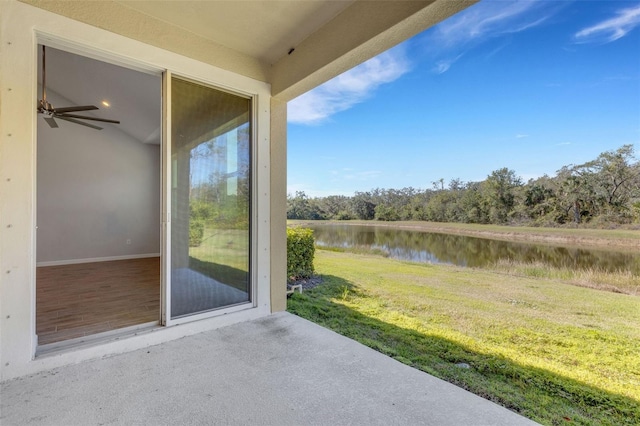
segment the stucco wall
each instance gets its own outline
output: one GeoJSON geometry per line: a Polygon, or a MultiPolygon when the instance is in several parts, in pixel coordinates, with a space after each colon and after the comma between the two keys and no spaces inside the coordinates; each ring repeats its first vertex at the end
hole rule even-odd
{"type": "MultiPolygon", "coordinates": [[[[14,1],[1,1],[0,7],[0,137],[0,381],[84,360],[148,346],[203,331],[268,315],[271,311],[270,288],[270,169],[270,87],[263,82],[152,46],[14,1]],[[197,321],[184,322],[178,327],[168,327],[124,339],[113,340],[100,345],[81,347],[52,356],[36,357],[35,306],[37,164],[37,72],[38,42],[105,60],[115,59],[120,64],[157,73],[167,70],[174,74],[253,97],[256,117],[255,134],[255,206],[253,251],[255,294],[254,305],[238,306],[197,316],[197,321]]],[[[164,176],[163,191],[169,193],[168,169],[170,164],[168,151],[163,151],[164,176]]],[[[170,214],[164,202],[161,219],[165,237],[170,234],[170,214]]]]}
{"type": "Polygon", "coordinates": [[[272,312],[286,311],[287,251],[286,235],[287,177],[287,158],[286,154],[287,144],[287,103],[271,98],[271,136],[270,155],[272,163],[271,168],[271,221],[270,225],[271,231],[271,300],[272,312]]]}

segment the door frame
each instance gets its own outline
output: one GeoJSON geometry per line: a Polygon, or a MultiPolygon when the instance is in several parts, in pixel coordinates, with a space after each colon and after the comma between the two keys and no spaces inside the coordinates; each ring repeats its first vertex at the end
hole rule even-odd
{"type": "MultiPolygon", "coordinates": [[[[142,50],[148,50],[156,57],[160,51],[163,60],[155,63],[127,56],[113,45],[107,48],[99,43],[79,43],[51,33],[36,30],[34,40],[35,49],[40,44],[142,72],[162,75],[162,121],[160,189],[161,193],[161,218],[160,222],[161,246],[160,314],[158,320],[161,326],[168,327],[216,317],[251,309],[260,311],[252,313],[250,317],[270,314],[270,256],[269,195],[270,190],[269,165],[269,85],[207,64],[147,45],[142,45],[142,50]],[[174,319],[171,319],[171,274],[171,216],[171,79],[173,75],[217,89],[250,98],[252,107],[251,156],[250,263],[250,302],[221,308],[174,319]]],[[[34,272],[33,288],[32,333],[36,342],[35,327],[35,276],[34,272]]],[[[37,148],[37,121],[33,120],[34,144],[37,148]]],[[[36,189],[34,180],[34,225],[36,206],[36,189]]],[[[35,253],[36,236],[34,232],[33,248],[35,253]]],[[[34,174],[38,171],[34,160],[34,174]]],[[[32,267],[35,272],[36,267],[34,258],[32,267]]],[[[130,39],[132,44],[142,44],[130,39]]],[[[34,84],[37,93],[37,79],[34,84]]],[[[33,350],[35,355],[36,343],[33,350]]]]}
{"type": "Polygon", "coordinates": [[[189,77],[167,69],[163,74],[162,84],[163,100],[162,157],[162,215],[161,219],[162,229],[162,264],[161,279],[162,283],[161,308],[161,324],[168,327],[258,307],[258,301],[256,296],[258,292],[257,277],[257,233],[257,191],[257,146],[256,142],[258,130],[255,124],[258,120],[257,94],[219,86],[200,78],[189,77]],[[251,99],[250,169],[250,180],[249,271],[249,302],[214,309],[179,317],[174,319],[171,315],[171,238],[172,166],[172,145],[171,141],[172,129],[171,113],[172,109],[171,86],[173,76],[211,88],[251,99]]]}
{"type": "MultiPolygon", "coordinates": [[[[0,3],[3,18],[0,33],[2,44],[0,83],[2,87],[0,125],[4,130],[0,143],[0,170],[2,177],[2,196],[0,200],[4,237],[0,242],[2,270],[0,308],[1,315],[0,324],[0,380],[34,373],[74,363],[144,348],[224,326],[265,317],[271,313],[271,214],[270,195],[272,186],[278,191],[284,191],[282,173],[286,158],[282,155],[286,142],[283,126],[284,104],[272,100],[268,74],[258,60],[223,61],[227,69],[216,66],[218,60],[201,44],[188,44],[196,39],[174,41],[187,56],[160,48],[161,39],[156,46],[142,41],[148,34],[132,29],[134,39],[19,2],[12,1],[0,3]],[[256,118],[254,195],[256,212],[254,236],[255,252],[255,308],[185,323],[175,327],[161,327],[126,338],[115,339],[94,345],[71,348],[51,356],[36,356],[35,301],[35,203],[36,185],[35,162],[36,158],[37,58],[37,43],[51,44],[58,41],[66,50],[74,47],[80,49],[79,53],[102,55],[99,59],[122,61],[123,65],[171,71],[186,77],[203,80],[214,86],[252,94],[255,100],[256,118]],[[278,114],[274,122],[275,137],[271,159],[271,103],[278,114]],[[248,77],[249,73],[265,76],[260,80],[248,77]],[[271,174],[272,160],[276,167],[271,174]]],[[[285,281],[273,283],[275,307],[281,308],[285,281]]],[[[276,237],[274,267],[280,266],[284,255],[281,235],[276,237]]],[[[274,207],[274,213],[279,214],[282,210],[274,207]]]]}

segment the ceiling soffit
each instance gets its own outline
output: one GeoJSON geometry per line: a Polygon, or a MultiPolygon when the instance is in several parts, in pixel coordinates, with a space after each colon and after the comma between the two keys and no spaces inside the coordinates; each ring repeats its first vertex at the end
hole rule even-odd
{"type": "Polygon", "coordinates": [[[272,96],[286,102],[384,51],[475,3],[478,0],[423,0],[401,1],[382,0],[292,1],[190,1],[109,0],[87,1],[45,0],[19,0],[25,3],[170,51],[252,78],[272,84],[272,96]]]}
{"type": "Polygon", "coordinates": [[[56,0],[17,0],[23,3],[108,31],[118,34],[131,39],[175,53],[264,82],[268,81],[270,70],[267,64],[255,58],[203,37],[193,32],[145,14],[112,0],[80,1],[56,0]]]}
{"type": "Polygon", "coordinates": [[[296,46],[352,4],[355,0],[320,1],[316,0],[300,1],[161,1],[147,1],[115,0],[120,4],[152,17],[171,24],[271,65],[287,54],[290,49],[296,46]]]}

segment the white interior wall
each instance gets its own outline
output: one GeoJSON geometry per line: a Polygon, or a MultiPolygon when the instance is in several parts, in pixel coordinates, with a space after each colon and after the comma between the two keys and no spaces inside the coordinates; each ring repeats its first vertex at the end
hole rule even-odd
{"type": "MultiPolygon", "coordinates": [[[[160,251],[160,146],[145,144],[125,134],[115,125],[92,122],[101,126],[101,131],[59,120],[59,128],[50,128],[40,116],[37,123],[38,134],[37,163],[37,260],[38,266],[159,255],[160,251]]],[[[71,102],[48,90],[48,100],[55,106],[70,106],[71,102]]],[[[108,110],[102,109],[98,115],[122,120],[127,117],[110,117],[108,110]]],[[[158,102],[160,102],[160,81],[158,81],[158,102]]]]}

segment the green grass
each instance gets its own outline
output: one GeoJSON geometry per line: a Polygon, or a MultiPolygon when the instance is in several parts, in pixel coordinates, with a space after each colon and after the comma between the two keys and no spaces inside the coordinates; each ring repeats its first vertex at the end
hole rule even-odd
{"type": "Polygon", "coordinates": [[[316,271],[326,279],[324,284],[302,294],[295,294],[289,300],[289,311],[343,334],[409,365],[449,381],[543,424],[640,424],[640,298],[574,286],[557,279],[514,276],[504,273],[439,265],[414,264],[376,256],[317,250],[315,263],[316,271]],[[459,368],[457,363],[468,363],[471,369],[459,368]]]}
{"type": "Polygon", "coordinates": [[[202,243],[197,247],[189,247],[189,267],[219,281],[245,291],[248,289],[249,247],[248,231],[231,229],[225,230],[208,227],[205,230],[202,243]]]}

